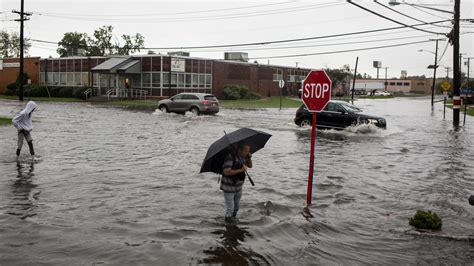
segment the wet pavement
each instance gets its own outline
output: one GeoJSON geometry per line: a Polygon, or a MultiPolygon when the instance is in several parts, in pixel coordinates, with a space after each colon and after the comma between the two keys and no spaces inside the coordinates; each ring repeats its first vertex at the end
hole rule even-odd
{"type": "MultiPolygon", "coordinates": [[[[474,193],[473,157],[474,118],[468,116],[465,127],[453,131],[451,112],[448,108],[444,121],[441,102],[431,111],[429,98],[396,98],[390,99],[355,101],[366,113],[386,117],[388,125],[387,131],[364,125],[343,131],[318,131],[312,213],[314,217],[307,221],[301,214],[305,202],[311,129],[297,127],[292,121],[296,109],[230,110],[223,110],[216,116],[198,116],[140,112],[80,103],[40,103],[34,117],[33,138],[39,161],[29,162],[25,146],[19,163],[15,162],[16,132],[13,127],[0,127],[0,264],[153,264],[158,265],[181,264],[244,264],[299,265],[337,263],[346,264],[413,264],[424,263],[471,264],[474,259],[474,206],[469,206],[468,197],[474,193]],[[223,221],[223,199],[215,173],[198,174],[200,166],[210,144],[224,134],[241,127],[250,127],[273,134],[266,147],[253,156],[254,166],[249,173],[257,184],[254,188],[246,181],[237,226],[224,226],[223,221]],[[444,221],[442,231],[432,234],[421,234],[409,229],[408,220],[419,209],[436,211],[444,221]]],[[[12,116],[24,106],[18,102],[0,100],[0,116],[12,116]]]]}

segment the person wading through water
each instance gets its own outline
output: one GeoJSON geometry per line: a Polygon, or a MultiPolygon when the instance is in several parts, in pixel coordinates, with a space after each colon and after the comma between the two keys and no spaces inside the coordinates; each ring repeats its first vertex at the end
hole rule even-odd
{"type": "Polygon", "coordinates": [[[19,158],[24,139],[26,138],[33,161],[35,155],[32,141],[31,132],[33,128],[32,123],[32,112],[36,109],[37,105],[34,101],[29,101],[26,106],[26,107],[13,117],[12,122],[14,126],[18,131],[18,144],[16,152],[16,159],[19,160],[19,158]]]}
{"type": "Polygon", "coordinates": [[[245,181],[247,168],[252,168],[252,163],[250,150],[250,146],[244,143],[239,145],[238,148],[237,154],[231,152],[226,158],[223,165],[223,173],[220,188],[224,192],[225,206],[224,214],[225,216],[225,223],[233,223],[237,222],[237,213],[239,209],[242,192],[242,188],[245,181]]]}

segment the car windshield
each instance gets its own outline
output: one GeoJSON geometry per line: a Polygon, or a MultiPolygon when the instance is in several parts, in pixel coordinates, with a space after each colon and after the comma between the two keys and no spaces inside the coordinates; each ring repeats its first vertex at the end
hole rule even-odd
{"type": "Polygon", "coordinates": [[[363,111],[359,108],[353,105],[346,102],[340,102],[340,106],[341,105],[350,113],[354,113],[361,112],[363,111]]]}

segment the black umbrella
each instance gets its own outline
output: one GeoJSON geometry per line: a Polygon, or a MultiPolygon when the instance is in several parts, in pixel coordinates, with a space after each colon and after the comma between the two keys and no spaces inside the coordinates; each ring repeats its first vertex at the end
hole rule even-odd
{"type": "MultiPolygon", "coordinates": [[[[230,153],[237,154],[237,147],[240,143],[244,143],[250,145],[250,152],[253,153],[263,148],[266,143],[271,136],[271,134],[248,128],[242,128],[225,135],[211,145],[208,150],[202,165],[200,172],[213,172],[221,175],[223,171],[222,166],[227,155],[230,153]]],[[[253,182],[247,174],[247,175],[253,186],[253,182]]]]}

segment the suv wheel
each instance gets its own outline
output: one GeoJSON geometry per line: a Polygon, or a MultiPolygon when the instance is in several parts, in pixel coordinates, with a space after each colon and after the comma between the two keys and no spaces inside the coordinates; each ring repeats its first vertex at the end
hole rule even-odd
{"type": "Polygon", "coordinates": [[[311,126],[311,121],[308,119],[303,119],[300,123],[300,127],[304,127],[311,126]]]}
{"type": "Polygon", "coordinates": [[[164,105],[160,105],[159,107],[159,111],[160,110],[164,113],[168,113],[168,109],[166,105],[162,104],[164,105]]]}
{"type": "Polygon", "coordinates": [[[195,115],[199,115],[199,109],[195,107],[193,107],[190,109],[190,113],[191,112],[195,115]]]}

